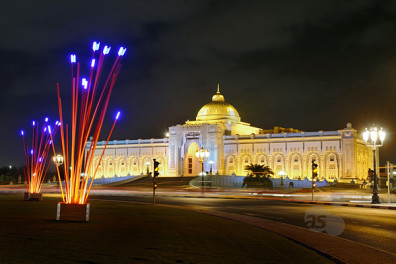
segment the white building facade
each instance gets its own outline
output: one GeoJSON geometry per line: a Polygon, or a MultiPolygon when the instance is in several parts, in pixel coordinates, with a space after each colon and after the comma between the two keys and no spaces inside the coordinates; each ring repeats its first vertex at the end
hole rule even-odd
{"type": "Polygon", "coordinates": [[[188,121],[182,125],[176,125],[169,128],[169,138],[128,140],[115,140],[109,142],[100,164],[98,164],[105,142],[98,142],[91,170],[93,172],[98,165],[96,178],[108,178],[116,176],[120,177],[145,174],[152,170],[153,158],[160,162],[160,176],[195,176],[201,172],[201,166],[195,154],[201,146],[210,151],[209,159],[204,164],[204,171],[224,175],[233,175],[246,176],[248,172],[244,169],[249,163],[267,165],[275,172],[275,177],[285,173],[290,179],[310,179],[312,174],[311,167],[313,159],[318,165],[320,178],[343,180],[363,180],[367,178],[368,169],[372,168],[373,158],[371,149],[365,145],[360,136],[350,123],[343,129],[331,131],[280,133],[263,133],[263,130],[242,121],[236,109],[226,101],[218,89],[217,93],[212,97],[212,101],[202,107],[198,113],[196,121],[188,121]]]}

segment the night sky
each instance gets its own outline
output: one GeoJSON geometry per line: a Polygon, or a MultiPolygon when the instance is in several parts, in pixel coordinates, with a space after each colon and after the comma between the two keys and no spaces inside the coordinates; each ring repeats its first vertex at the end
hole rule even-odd
{"type": "Polygon", "coordinates": [[[110,58],[114,59],[116,50],[122,45],[128,48],[120,75],[113,92],[102,134],[104,139],[113,121],[115,111],[119,109],[123,111],[112,137],[116,139],[157,138],[163,137],[169,126],[183,123],[187,120],[194,120],[199,109],[210,101],[219,83],[222,94],[238,111],[243,121],[264,129],[276,126],[291,127],[307,131],[332,130],[343,129],[349,121],[360,132],[374,122],[388,132],[384,146],[380,149],[381,165],[388,160],[396,162],[395,138],[396,60],[396,1],[294,1],[206,1],[202,0],[112,1],[28,1],[4,1],[0,10],[0,57],[1,103],[0,166],[22,165],[24,160],[20,129],[29,130],[32,120],[41,120],[47,115],[54,121],[57,117],[56,83],[59,82],[66,101],[71,88],[69,54],[76,53],[83,72],[88,72],[92,41],[98,41],[113,47],[110,58]]]}

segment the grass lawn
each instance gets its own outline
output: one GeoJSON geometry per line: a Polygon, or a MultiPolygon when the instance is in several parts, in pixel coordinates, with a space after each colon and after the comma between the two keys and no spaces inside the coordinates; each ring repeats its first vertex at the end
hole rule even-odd
{"type": "Polygon", "coordinates": [[[43,202],[23,201],[22,195],[0,195],[0,263],[161,263],[297,263],[333,263],[320,255],[276,234],[248,225],[212,216],[187,211],[156,206],[98,201],[91,201],[91,222],[55,222],[56,204],[60,199],[45,197],[43,202]]]}

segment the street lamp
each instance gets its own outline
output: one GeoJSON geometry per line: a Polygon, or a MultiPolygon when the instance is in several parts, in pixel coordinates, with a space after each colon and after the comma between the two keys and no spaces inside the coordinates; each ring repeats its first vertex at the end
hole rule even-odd
{"type": "Polygon", "coordinates": [[[366,127],[366,131],[363,134],[363,138],[367,146],[372,147],[373,154],[374,172],[374,184],[373,189],[372,204],[380,204],[380,202],[378,194],[378,181],[376,173],[376,150],[377,148],[382,146],[385,138],[385,132],[381,127],[379,131],[377,127],[371,127],[369,131],[366,127]],[[378,138],[379,140],[381,142],[378,142],[378,138]]]}
{"type": "Polygon", "coordinates": [[[280,171],[278,174],[280,175],[280,179],[281,179],[280,185],[283,186],[283,177],[287,174],[283,171],[280,171]]]}
{"type": "Polygon", "coordinates": [[[196,152],[196,156],[199,162],[201,162],[201,174],[202,178],[201,187],[202,185],[201,190],[204,191],[204,161],[208,160],[210,154],[209,150],[205,149],[202,147],[196,152]]]}
{"type": "Polygon", "coordinates": [[[63,164],[63,156],[59,154],[55,156],[53,156],[53,161],[57,167],[58,166],[59,166],[63,164]]]}
{"type": "Polygon", "coordinates": [[[55,156],[52,157],[54,158],[52,158],[55,165],[56,165],[59,178],[59,183],[61,180],[61,178],[59,170],[59,166],[61,166],[63,164],[64,160],[63,156],[59,154],[55,156]]]}
{"type": "Polygon", "coordinates": [[[147,161],[145,164],[147,167],[147,175],[149,175],[149,167],[151,163],[147,161]]]}
{"type": "Polygon", "coordinates": [[[212,160],[208,162],[210,165],[210,175],[212,175],[212,167],[214,163],[214,161],[212,160]]]}

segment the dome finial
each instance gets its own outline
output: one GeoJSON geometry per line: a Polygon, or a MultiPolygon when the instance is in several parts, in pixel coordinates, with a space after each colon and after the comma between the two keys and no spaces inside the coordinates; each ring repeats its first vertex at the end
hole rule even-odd
{"type": "Polygon", "coordinates": [[[217,92],[214,96],[213,94],[212,101],[220,101],[224,102],[225,100],[224,101],[224,96],[220,93],[219,84],[219,82],[217,88],[217,92]]]}

